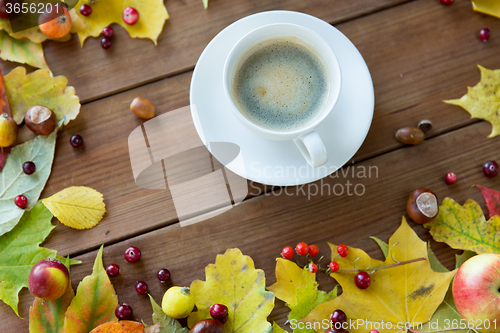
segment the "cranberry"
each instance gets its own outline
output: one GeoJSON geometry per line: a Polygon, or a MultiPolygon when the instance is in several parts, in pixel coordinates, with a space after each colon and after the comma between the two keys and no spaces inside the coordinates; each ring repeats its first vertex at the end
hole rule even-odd
{"type": "Polygon", "coordinates": [[[170,279],[171,275],[168,269],[161,269],[157,272],[157,276],[159,280],[163,283],[164,283],[170,279]]]}
{"type": "Polygon", "coordinates": [[[483,171],[484,175],[491,178],[491,177],[495,177],[499,172],[499,166],[497,162],[493,161],[487,161],[483,166],[483,171]]]}
{"type": "Polygon", "coordinates": [[[125,260],[126,260],[131,263],[137,262],[141,257],[141,253],[139,249],[138,248],[134,246],[131,246],[125,250],[124,255],[125,260]]]}
{"type": "Polygon", "coordinates": [[[449,5],[453,4],[454,0],[440,0],[441,4],[445,5],[449,5]]]}
{"type": "Polygon", "coordinates": [[[131,318],[132,318],[133,312],[132,308],[127,304],[124,303],[120,305],[115,309],[115,314],[118,319],[123,320],[127,320],[131,318]]]}
{"type": "Polygon", "coordinates": [[[139,14],[137,10],[135,8],[131,7],[127,7],[123,10],[122,15],[122,17],[125,23],[130,25],[134,25],[138,20],[139,18],[139,14]]]}
{"type": "Polygon", "coordinates": [[[359,289],[367,289],[369,286],[371,281],[370,277],[367,272],[362,271],[358,273],[357,273],[354,278],[354,281],[356,285],[359,289]]]}
{"type": "Polygon", "coordinates": [[[104,37],[108,37],[109,38],[113,36],[114,34],[114,29],[110,26],[103,28],[102,33],[104,37]]]}
{"type": "Polygon", "coordinates": [[[29,161],[24,163],[22,169],[23,167],[23,172],[28,175],[29,175],[33,174],[36,170],[36,166],[33,162],[29,161]]]}
{"type": "Polygon", "coordinates": [[[213,304],[210,308],[210,314],[212,318],[218,320],[224,325],[228,318],[228,310],[227,306],[220,304],[213,304]]]}
{"type": "Polygon", "coordinates": [[[106,271],[109,277],[117,277],[119,275],[120,269],[119,265],[115,264],[110,264],[106,269],[106,271]]]}
{"type": "Polygon", "coordinates": [[[83,4],[80,8],[80,13],[84,16],[89,16],[92,12],[92,10],[91,6],[87,4],[83,4]]]}
{"type": "Polygon", "coordinates": [[[27,204],[28,206],[28,201],[25,195],[19,195],[15,197],[14,202],[16,205],[17,206],[22,209],[26,208],[27,204]]]}
{"type": "Polygon", "coordinates": [[[78,148],[82,146],[83,144],[83,139],[80,135],[76,134],[78,135],[73,135],[70,139],[70,143],[74,148],[78,148]]]}
{"type": "Polygon", "coordinates": [[[104,49],[109,49],[111,47],[112,43],[111,39],[107,37],[103,37],[105,38],[102,38],[101,43],[101,47],[104,49]]]}
{"type": "Polygon", "coordinates": [[[337,309],[331,314],[330,319],[333,325],[333,327],[338,328],[338,329],[342,327],[341,325],[346,322],[347,322],[347,317],[345,313],[342,310],[338,309],[337,309]]]}
{"type": "Polygon", "coordinates": [[[148,292],[148,288],[147,284],[143,281],[137,281],[135,287],[136,292],[140,294],[146,294],[148,292]]]}
{"type": "Polygon", "coordinates": [[[446,174],[445,179],[446,183],[450,185],[455,183],[457,180],[457,175],[452,172],[450,172],[446,174]]]}
{"type": "Polygon", "coordinates": [[[484,42],[486,42],[490,37],[490,30],[487,28],[483,28],[479,33],[479,38],[484,42]]]}

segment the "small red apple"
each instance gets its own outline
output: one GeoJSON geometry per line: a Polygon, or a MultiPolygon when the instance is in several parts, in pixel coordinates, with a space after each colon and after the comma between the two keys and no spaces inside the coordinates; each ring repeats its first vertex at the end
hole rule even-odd
{"type": "Polygon", "coordinates": [[[28,281],[28,287],[31,294],[36,297],[44,299],[58,299],[64,294],[68,286],[69,280],[69,272],[65,265],[55,259],[43,259],[33,266],[29,274],[28,281]]]}
{"type": "Polygon", "coordinates": [[[72,24],[71,18],[69,12],[61,5],[57,4],[52,7],[51,12],[47,11],[39,15],[38,21],[39,23],[39,28],[42,33],[51,38],[62,38],[70,32],[72,24]]]}
{"type": "Polygon", "coordinates": [[[467,321],[472,320],[482,333],[497,333],[500,329],[500,255],[494,254],[480,254],[469,259],[460,267],[455,277],[452,288],[453,298],[458,311],[462,317],[467,321]]]}
{"type": "Polygon", "coordinates": [[[135,8],[131,7],[126,7],[123,11],[122,13],[122,17],[125,23],[129,25],[133,25],[137,22],[139,18],[139,14],[137,10],[135,8]]]}

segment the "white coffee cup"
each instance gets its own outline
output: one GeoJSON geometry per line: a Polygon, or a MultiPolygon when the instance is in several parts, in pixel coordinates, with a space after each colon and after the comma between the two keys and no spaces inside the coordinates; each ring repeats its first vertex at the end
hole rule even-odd
{"type": "Polygon", "coordinates": [[[262,26],[246,34],[234,45],[229,54],[224,65],[223,80],[224,90],[227,98],[236,117],[248,128],[266,138],[274,140],[293,140],[308,163],[313,167],[318,167],[326,163],[328,159],[326,148],[320,136],[315,130],[328,115],[332,112],[340,94],[341,84],[341,70],[336,56],[327,43],[318,35],[314,32],[297,24],[280,23],[262,26]],[[252,122],[241,113],[233,99],[232,90],[235,73],[243,58],[252,47],[265,40],[278,37],[294,37],[313,51],[325,68],[328,82],[328,89],[326,97],[321,109],[313,119],[301,127],[288,131],[277,131],[262,127],[252,122]]]}

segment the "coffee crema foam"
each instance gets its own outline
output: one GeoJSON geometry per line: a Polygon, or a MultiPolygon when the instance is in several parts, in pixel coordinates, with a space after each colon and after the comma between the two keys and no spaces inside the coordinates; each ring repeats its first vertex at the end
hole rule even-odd
{"type": "Polygon", "coordinates": [[[329,85],[325,67],[317,56],[305,46],[300,44],[294,37],[279,37],[266,40],[258,44],[248,52],[246,57],[240,63],[234,74],[234,81],[232,87],[233,98],[238,108],[245,117],[258,126],[275,131],[290,131],[304,126],[315,118],[322,110],[329,89],[329,85]]]}

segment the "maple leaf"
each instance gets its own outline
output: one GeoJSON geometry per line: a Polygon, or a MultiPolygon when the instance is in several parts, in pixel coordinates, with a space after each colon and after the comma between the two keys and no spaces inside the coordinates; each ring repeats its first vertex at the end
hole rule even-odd
{"type": "Polygon", "coordinates": [[[445,198],[442,202],[438,214],[434,220],[424,225],[425,228],[429,229],[432,236],[437,242],[444,242],[454,249],[470,250],[479,253],[500,253],[500,246],[496,239],[497,234],[500,229],[500,216],[494,216],[487,222],[480,207],[475,201],[470,199],[465,203],[463,207],[450,198],[445,198]]]}
{"type": "Polygon", "coordinates": [[[101,246],[95,260],[92,274],[84,278],[78,286],[76,294],[66,312],[64,324],[64,332],[79,333],[88,333],[101,324],[118,320],[115,315],[115,310],[118,305],[118,298],[115,291],[103,266],[102,258],[103,246],[101,246]]]}
{"type": "Polygon", "coordinates": [[[154,325],[158,324],[159,328],[158,329],[158,333],[189,333],[189,329],[183,328],[181,324],[176,320],[168,316],[163,312],[162,308],[158,305],[150,294],[148,294],[152,305],[153,313],[152,317],[154,325]]]}
{"type": "Polygon", "coordinates": [[[148,38],[152,40],[156,46],[157,39],[163,28],[164,23],[169,17],[167,10],[164,4],[163,0],[150,0],[146,1],[128,0],[107,0],[99,1],[81,0],[74,8],[80,8],[81,5],[91,3],[92,9],[92,15],[88,16],[84,16],[78,11],[75,13],[85,22],[85,26],[78,32],[79,39],[82,46],[88,37],[98,37],[101,33],[103,28],[115,23],[120,25],[134,38],[148,38]],[[133,25],[126,24],[123,20],[122,15],[123,10],[129,6],[135,8],[139,14],[139,20],[133,25]]]}
{"type": "Polygon", "coordinates": [[[49,70],[49,68],[45,60],[43,50],[41,43],[35,43],[28,40],[22,40],[16,39],[11,36],[5,31],[1,30],[0,33],[0,48],[2,51],[0,54],[0,58],[3,60],[27,64],[33,67],[49,70]]]}
{"type": "Polygon", "coordinates": [[[479,185],[475,185],[481,192],[485,200],[491,217],[496,215],[500,215],[500,192],[493,190],[487,188],[479,185]]]}
{"type": "Polygon", "coordinates": [[[65,126],[78,115],[80,110],[80,104],[78,96],[75,95],[75,89],[71,86],[67,86],[68,81],[66,77],[62,76],[52,77],[50,72],[46,70],[40,70],[27,74],[25,68],[21,66],[14,69],[4,77],[6,89],[12,111],[12,116],[17,123],[21,124],[24,119],[27,110],[34,105],[42,105],[52,110],[56,114],[58,122],[62,120],[65,126]]]}
{"type": "Polygon", "coordinates": [[[42,202],[60,222],[69,227],[80,230],[92,228],[99,223],[105,212],[105,206],[102,194],[94,189],[82,186],[74,186],[65,189],[55,194],[48,198],[42,200],[42,202]]]}
{"type": "Polygon", "coordinates": [[[472,0],[473,8],[476,11],[480,12],[500,18],[500,2],[497,0],[472,0]]]}
{"type": "MultiPolygon", "coordinates": [[[[427,256],[426,243],[419,239],[415,232],[410,228],[403,216],[401,225],[389,240],[390,255],[383,262],[369,257],[364,251],[354,248],[350,248],[348,257],[334,259],[339,263],[341,270],[330,275],[341,284],[343,292],[339,297],[319,305],[301,321],[321,333],[326,329],[323,324],[328,321],[331,313],[337,309],[342,309],[350,320],[349,332],[366,332],[371,330],[370,325],[377,327],[383,320],[384,324],[381,329],[375,328],[381,332],[397,331],[401,332],[406,331],[405,325],[413,325],[428,321],[444,298],[455,272],[439,273],[434,271],[427,260],[376,270],[377,267],[396,264],[400,262],[427,256]],[[354,266],[369,272],[374,270],[370,275],[372,284],[366,289],[360,289],[355,286],[354,279],[355,272],[341,272],[354,266]],[[358,320],[363,322],[357,326],[358,320]]],[[[332,260],[336,253],[336,246],[331,244],[332,252],[332,260]]]]}
{"type": "Polygon", "coordinates": [[[196,322],[210,317],[210,306],[217,303],[226,305],[228,309],[228,319],[224,326],[224,333],[248,333],[257,332],[261,333],[272,332],[272,328],[267,319],[274,306],[274,294],[265,290],[265,273],[259,269],[255,269],[253,260],[249,256],[244,256],[239,249],[228,249],[225,254],[217,256],[215,264],[208,265],[205,270],[206,281],[197,280],[192,283],[190,289],[195,301],[198,311],[192,313],[188,318],[188,324],[191,328],[196,322]]]}
{"type": "Polygon", "coordinates": [[[459,99],[448,100],[444,101],[446,103],[460,106],[470,113],[472,118],[484,119],[491,123],[492,127],[492,131],[489,136],[490,138],[500,134],[500,97],[497,92],[500,91],[500,70],[490,70],[478,65],[481,73],[481,81],[473,87],[468,87],[468,93],[463,96],[459,99]]]}

